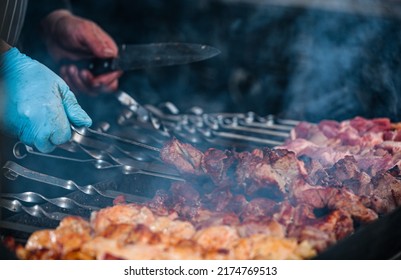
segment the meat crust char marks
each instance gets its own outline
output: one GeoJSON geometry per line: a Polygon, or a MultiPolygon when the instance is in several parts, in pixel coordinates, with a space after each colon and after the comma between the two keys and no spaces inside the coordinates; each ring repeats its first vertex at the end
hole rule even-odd
{"type": "MultiPolygon", "coordinates": [[[[389,119],[375,119],[369,120],[358,117],[344,122],[323,121],[318,124],[302,122],[291,131],[291,138],[284,145],[272,149],[266,148],[240,152],[210,148],[203,153],[190,145],[181,143],[175,138],[163,147],[162,158],[165,162],[172,164],[188,179],[179,195],[184,195],[185,189],[189,191],[195,189],[199,195],[199,203],[195,203],[198,211],[205,210],[237,216],[240,225],[252,223],[259,231],[256,220],[266,224],[273,221],[278,223],[284,228],[285,236],[297,238],[299,242],[307,240],[320,252],[330,245],[354,232],[359,225],[374,221],[381,215],[391,212],[401,204],[401,182],[400,178],[401,150],[400,126],[391,123],[389,119]],[[182,154],[180,160],[174,160],[182,154]],[[195,158],[187,157],[193,154],[195,158]]],[[[197,214],[190,217],[196,220],[197,214]]],[[[248,226],[247,231],[253,231],[248,226]]]]}
{"type": "Polygon", "coordinates": [[[144,204],[125,204],[123,199],[114,200],[117,205],[93,213],[89,222],[77,217],[66,217],[56,229],[34,232],[24,247],[18,245],[16,252],[21,259],[305,259],[310,258],[354,232],[359,226],[373,221],[397,208],[401,203],[401,125],[392,123],[387,119],[377,119],[369,120],[357,117],[343,122],[323,121],[318,124],[302,122],[291,131],[291,138],[283,145],[273,149],[265,148],[248,151],[222,150],[211,148],[203,152],[190,145],[173,139],[162,148],[160,155],[163,161],[175,167],[187,181],[173,183],[168,191],[158,190],[152,200],[144,204]]]}

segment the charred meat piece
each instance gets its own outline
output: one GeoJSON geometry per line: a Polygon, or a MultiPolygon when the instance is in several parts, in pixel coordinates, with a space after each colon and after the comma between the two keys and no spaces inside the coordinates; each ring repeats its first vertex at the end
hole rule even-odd
{"type": "Polygon", "coordinates": [[[178,171],[183,174],[194,175],[201,175],[205,173],[201,165],[203,158],[203,153],[195,148],[189,144],[183,143],[174,138],[170,141],[166,143],[163,147],[161,151],[160,156],[163,161],[176,167],[178,171]]]}
{"type": "Polygon", "coordinates": [[[331,186],[340,186],[341,184],[336,178],[328,174],[327,170],[325,169],[319,161],[312,158],[306,155],[303,155],[298,158],[301,163],[302,163],[303,169],[302,175],[308,183],[312,185],[331,186]]]}
{"type": "Polygon", "coordinates": [[[372,184],[374,189],[369,197],[369,202],[366,204],[380,214],[385,214],[390,212],[396,209],[401,203],[401,181],[387,172],[383,172],[379,174],[372,178],[372,184]]]}
{"type": "Polygon", "coordinates": [[[268,160],[255,155],[255,153],[243,152],[238,155],[238,163],[236,173],[237,183],[246,195],[257,195],[262,193],[270,197],[277,198],[283,197],[285,193],[285,187],[286,183],[283,177],[277,172],[273,168],[268,160]]]}
{"type": "Polygon", "coordinates": [[[215,211],[222,211],[227,208],[233,196],[232,192],[227,188],[223,187],[223,188],[220,187],[215,189],[210,193],[204,195],[204,197],[202,201],[204,206],[209,209],[215,211]]]}
{"type": "Polygon", "coordinates": [[[244,195],[236,195],[232,197],[228,205],[227,204],[227,209],[236,213],[241,213],[246,206],[249,202],[248,201],[244,195]]]}
{"type": "Polygon", "coordinates": [[[201,206],[200,195],[198,191],[190,184],[185,182],[174,182],[170,189],[172,200],[172,209],[177,212],[179,216],[187,219],[191,219],[196,216],[198,211],[201,206]]]}
{"type": "Polygon", "coordinates": [[[300,173],[299,167],[294,153],[280,149],[273,150],[266,148],[263,150],[255,150],[251,153],[247,152],[243,152],[237,155],[238,161],[236,172],[236,176],[238,185],[243,188],[245,194],[252,196],[253,195],[265,195],[270,198],[279,199],[283,198],[286,192],[287,187],[300,173]]]}
{"type": "Polygon", "coordinates": [[[272,149],[264,148],[264,158],[268,158],[269,161],[276,173],[278,173],[284,180],[286,185],[291,184],[294,179],[298,177],[301,173],[297,158],[293,152],[283,149],[272,149]]]}
{"type": "Polygon", "coordinates": [[[278,206],[278,210],[273,216],[273,218],[286,227],[290,225],[299,225],[308,224],[312,220],[317,219],[313,211],[313,207],[307,204],[298,204],[294,208],[289,201],[284,201],[278,206]]]}
{"type": "Polygon", "coordinates": [[[328,214],[318,219],[310,220],[307,222],[289,225],[288,230],[288,236],[295,237],[300,241],[307,240],[312,243],[314,248],[315,248],[319,251],[322,251],[339,240],[345,237],[354,232],[354,226],[353,221],[349,214],[341,210],[334,210],[328,214]]]}
{"type": "Polygon", "coordinates": [[[204,154],[202,161],[202,166],[205,171],[210,177],[216,186],[223,187],[229,187],[235,185],[235,181],[234,174],[235,170],[233,167],[235,160],[234,156],[232,152],[228,150],[224,151],[212,148],[209,148],[204,154]]]}
{"type": "Polygon", "coordinates": [[[275,201],[265,198],[254,198],[248,203],[243,208],[241,212],[239,213],[241,220],[246,220],[250,218],[250,217],[258,219],[258,218],[263,217],[271,217],[276,210],[277,203],[275,201]]]}
{"type": "Polygon", "coordinates": [[[346,156],[342,159],[341,159],[335,163],[332,167],[327,170],[327,174],[333,178],[335,178],[339,181],[342,182],[349,179],[360,175],[360,171],[357,165],[357,162],[353,156],[346,156]]]}
{"type": "Polygon", "coordinates": [[[374,221],[378,218],[376,212],[366,207],[360,200],[360,198],[351,192],[344,189],[339,189],[330,187],[312,186],[301,180],[298,180],[296,184],[294,184],[292,192],[292,198],[298,203],[303,203],[319,209],[326,208],[330,210],[342,210],[350,215],[352,218],[361,223],[366,223],[374,221]]]}
{"type": "Polygon", "coordinates": [[[371,178],[368,174],[364,172],[361,172],[352,178],[344,180],[342,183],[342,186],[347,189],[351,191],[355,194],[359,196],[363,196],[371,194],[373,187],[371,183],[371,178]]]}
{"type": "Polygon", "coordinates": [[[168,215],[171,211],[172,199],[170,194],[165,190],[161,189],[157,190],[153,198],[148,202],[145,205],[155,213],[159,215],[168,215]]]}
{"type": "Polygon", "coordinates": [[[324,168],[328,168],[347,155],[351,154],[348,148],[338,149],[326,144],[320,146],[308,140],[300,138],[301,139],[296,139],[286,143],[286,144],[279,147],[281,149],[286,149],[295,153],[297,157],[303,156],[307,156],[319,162],[324,168]]]}
{"type": "Polygon", "coordinates": [[[342,210],[334,210],[328,214],[318,219],[317,219],[310,223],[311,224],[318,229],[327,233],[334,233],[337,241],[353,233],[354,231],[354,225],[353,220],[350,215],[346,212],[342,210]]]}

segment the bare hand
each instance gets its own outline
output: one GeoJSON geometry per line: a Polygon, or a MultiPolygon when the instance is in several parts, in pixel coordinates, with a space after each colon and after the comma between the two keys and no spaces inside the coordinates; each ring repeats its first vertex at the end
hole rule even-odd
{"type": "MultiPolygon", "coordinates": [[[[65,10],[57,10],[48,15],[42,22],[46,42],[49,52],[56,62],[59,62],[63,59],[77,60],[91,57],[106,58],[117,57],[118,53],[118,49],[113,39],[94,22],[73,15],[69,12],[65,10]]],[[[60,66],[60,75],[73,90],[87,93],[93,95],[115,91],[118,87],[118,79],[122,74],[121,70],[110,73],[95,76],[87,70],[80,70],[74,65],[60,66]]]]}

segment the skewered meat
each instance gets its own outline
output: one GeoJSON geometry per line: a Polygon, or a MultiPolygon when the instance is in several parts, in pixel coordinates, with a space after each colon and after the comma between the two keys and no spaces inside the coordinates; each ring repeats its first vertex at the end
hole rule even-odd
{"type": "Polygon", "coordinates": [[[25,248],[20,247],[17,251],[20,258],[27,259],[61,259],[74,258],[97,259],[248,259],[303,259],[313,257],[316,253],[307,242],[298,243],[296,239],[281,237],[268,233],[251,234],[247,236],[240,236],[238,228],[234,226],[220,225],[213,225],[196,230],[191,223],[177,219],[178,215],[159,216],[146,207],[133,204],[111,206],[93,213],[91,221],[87,222],[77,218],[67,218],[61,222],[60,226],[54,230],[41,231],[31,236],[25,248]],[[129,213],[129,219],[120,217],[121,213],[129,213]]]}
{"type": "Polygon", "coordinates": [[[342,122],[326,121],[315,124],[301,122],[291,133],[291,139],[281,146],[274,149],[267,148],[241,152],[211,148],[203,152],[190,145],[173,139],[162,148],[161,157],[163,161],[174,166],[186,178],[186,182],[174,182],[169,191],[159,190],[151,201],[143,205],[125,204],[120,200],[115,201],[118,205],[95,212],[91,217],[90,223],[77,219],[64,220],[57,229],[39,232],[32,235],[25,248],[18,248],[19,256],[26,259],[36,258],[143,259],[288,259],[309,258],[354,232],[360,225],[374,221],[381,215],[391,212],[401,204],[401,128],[386,119],[365,120],[361,117],[342,122]]]}
{"type": "Polygon", "coordinates": [[[217,150],[219,149],[209,148],[204,154],[202,161],[202,165],[205,171],[211,178],[213,182],[216,186],[223,187],[228,187],[236,182],[232,182],[234,169],[233,171],[234,156],[232,152],[227,150],[225,151],[217,150]]]}
{"type": "Polygon", "coordinates": [[[174,139],[165,145],[160,154],[160,158],[167,163],[180,166],[180,170],[181,170],[186,174],[200,175],[204,173],[201,167],[201,163],[203,158],[203,153],[193,147],[192,145],[179,142],[177,139],[174,139]]]}
{"type": "MultiPolygon", "coordinates": [[[[262,224],[274,221],[282,226],[287,236],[296,237],[299,241],[308,240],[320,251],[353,232],[356,226],[376,220],[379,216],[395,209],[401,202],[400,176],[399,167],[401,160],[401,144],[395,141],[400,134],[394,130],[395,126],[387,119],[366,120],[360,117],[343,122],[325,121],[315,124],[301,122],[291,133],[291,139],[281,146],[274,149],[267,148],[241,152],[210,149],[204,153],[200,166],[202,180],[207,176],[211,183],[197,181],[195,176],[188,180],[186,184],[199,191],[201,202],[196,209],[207,209],[213,212],[224,212],[237,215],[241,226],[259,220],[262,224]],[[214,185],[214,188],[205,188],[204,185],[214,185]]],[[[166,160],[175,166],[180,172],[194,174],[176,161],[166,160]]],[[[175,155],[164,153],[163,159],[175,158],[175,155]]],[[[167,144],[166,149],[171,152],[171,144],[167,144]]],[[[243,233],[250,229],[244,227],[243,233]]],[[[196,148],[190,146],[191,151],[196,148]]]]}

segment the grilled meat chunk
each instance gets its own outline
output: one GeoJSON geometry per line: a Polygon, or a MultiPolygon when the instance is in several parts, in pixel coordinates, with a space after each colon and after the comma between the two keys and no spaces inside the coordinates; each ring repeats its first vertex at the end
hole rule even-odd
{"type": "Polygon", "coordinates": [[[196,175],[200,175],[205,174],[201,164],[203,159],[203,153],[189,144],[183,143],[174,138],[174,139],[166,143],[162,149],[160,155],[161,159],[165,162],[175,166],[178,170],[184,174],[196,175]]]}
{"type": "Polygon", "coordinates": [[[234,157],[233,152],[226,150],[227,151],[217,150],[219,149],[209,148],[204,154],[202,161],[202,166],[205,171],[210,177],[215,185],[221,187],[229,187],[235,185],[234,174],[233,174],[235,169],[234,165],[235,161],[236,161],[234,157]]]}
{"type": "Polygon", "coordinates": [[[372,178],[372,184],[374,188],[369,198],[370,202],[369,201],[368,206],[375,210],[378,214],[385,214],[390,212],[397,208],[401,203],[401,181],[392,176],[389,172],[384,172],[379,174],[372,178]]]}
{"type": "Polygon", "coordinates": [[[284,197],[287,187],[295,177],[299,175],[300,171],[294,153],[283,150],[271,150],[266,148],[265,150],[255,150],[251,153],[247,152],[240,153],[237,157],[239,162],[237,163],[236,177],[238,185],[243,188],[245,195],[261,195],[261,193],[275,199],[280,199],[284,197]]]}
{"type": "Polygon", "coordinates": [[[139,205],[126,204],[128,205],[118,205],[100,210],[94,215],[91,223],[75,217],[69,217],[63,220],[57,229],[37,232],[28,241],[27,246],[18,248],[19,256],[24,259],[143,259],[149,260],[158,259],[259,259],[263,258],[276,259],[303,259],[313,257],[316,253],[307,242],[298,243],[296,239],[289,239],[280,234],[280,225],[273,222],[269,225],[270,230],[255,234],[249,231],[245,236],[240,236],[239,229],[234,225],[215,224],[196,229],[191,222],[178,220],[178,215],[159,216],[148,209],[139,205]],[[126,217],[120,217],[124,213],[129,215],[126,217]],[[143,217],[146,212],[146,218],[143,217]]]}
{"type": "Polygon", "coordinates": [[[172,183],[169,192],[158,190],[152,200],[143,205],[126,203],[123,199],[115,199],[117,205],[93,213],[90,222],[74,218],[65,219],[57,229],[37,232],[32,235],[25,247],[17,250],[22,258],[30,259],[73,258],[98,259],[290,259],[308,258],[334,244],[339,240],[353,233],[360,225],[374,221],[381,215],[391,212],[401,204],[401,126],[392,124],[388,119],[372,119],[356,118],[342,122],[324,120],[318,124],[302,122],[291,131],[291,138],[283,145],[274,149],[264,148],[247,151],[221,150],[210,148],[203,152],[188,144],[173,139],[163,147],[160,156],[163,161],[176,167],[187,181],[172,183]]]}

